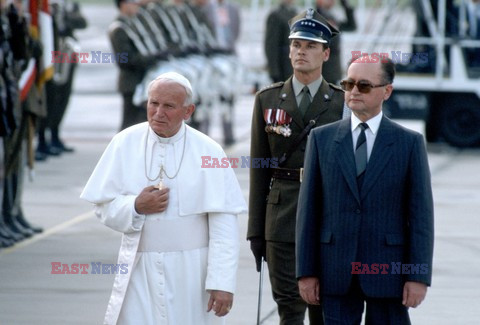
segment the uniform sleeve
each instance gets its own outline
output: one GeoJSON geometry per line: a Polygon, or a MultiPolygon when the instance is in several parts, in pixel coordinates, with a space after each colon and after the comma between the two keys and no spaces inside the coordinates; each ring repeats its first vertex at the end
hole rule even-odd
{"type": "MultiPolygon", "coordinates": [[[[267,202],[267,198],[269,191],[269,187],[271,176],[271,169],[261,168],[250,168],[249,213],[247,238],[258,237],[265,237],[265,218],[267,202]]],[[[269,147],[268,136],[265,130],[265,122],[263,116],[263,110],[261,106],[260,95],[256,96],[252,121],[250,155],[251,160],[259,158],[271,158],[270,145],[269,147]]]]}
{"type": "Polygon", "coordinates": [[[113,49],[116,54],[127,53],[129,58],[126,60],[117,60],[117,64],[122,68],[131,69],[137,69],[142,68],[146,69],[156,63],[156,60],[154,56],[145,56],[140,53],[135,47],[125,31],[120,27],[114,29],[110,32],[110,36],[111,42],[113,49]]]}
{"type": "Polygon", "coordinates": [[[206,284],[206,290],[219,290],[234,293],[236,288],[236,279],[239,255],[238,224],[236,215],[219,213],[209,213],[208,217],[209,229],[209,241],[208,260],[206,284]]]}
{"type": "Polygon", "coordinates": [[[145,220],[145,215],[141,215],[136,212],[134,208],[134,203],[137,196],[131,195],[119,195],[113,200],[107,203],[95,204],[95,213],[102,223],[116,231],[124,233],[129,233],[141,231],[145,220]]]}

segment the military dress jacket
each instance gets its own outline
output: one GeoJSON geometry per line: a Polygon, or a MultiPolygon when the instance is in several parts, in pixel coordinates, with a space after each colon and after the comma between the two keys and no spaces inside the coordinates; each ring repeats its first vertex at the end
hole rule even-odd
{"type": "MultiPolygon", "coordinates": [[[[250,158],[252,163],[250,173],[249,215],[247,238],[258,237],[271,241],[286,242],[295,242],[295,220],[300,181],[280,179],[272,179],[273,168],[277,167],[279,158],[291,147],[295,140],[308,124],[310,120],[318,119],[315,128],[341,119],[344,102],[344,92],[338,87],[323,81],[310,106],[303,117],[298,107],[292,85],[292,76],[285,82],[276,83],[258,92],[256,96],[252,121],[250,158]],[[292,132],[290,136],[286,137],[280,134],[266,132],[265,111],[272,108],[284,110],[292,119],[289,127],[292,132]]],[[[305,137],[281,167],[293,169],[299,169],[303,166],[307,137],[305,137]]]]}
{"type": "MultiPolygon", "coordinates": [[[[129,34],[127,30],[129,28],[128,17],[120,16],[109,26],[109,37],[114,53],[119,56],[119,60],[116,62],[120,69],[120,72],[118,82],[118,90],[123,94],[133,94],[137,85],[141,83],[149,67],[153,66],[158,61],[152,53],[141,53],[141,50],[137,47],[142,44],[136,44],[134,39],[130,38],[135,34],[129,34]]],[[[142,42],[139,38],[136,42],[142,42]]]]}

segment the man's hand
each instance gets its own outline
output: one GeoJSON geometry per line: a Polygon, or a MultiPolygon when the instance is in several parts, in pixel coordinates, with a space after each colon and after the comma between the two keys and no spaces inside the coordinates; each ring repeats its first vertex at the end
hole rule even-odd
{"type": "Polygon", "coordinates": [[[169,188],[164,188],[159,190],[153,186],[150,186],[143,189],[141,193],[139,194],[135,200],[135,211],[139,214],[150,214],[162,212],[165,210],[168,204],[169,192],[169,188]]]}
{"type": "Polygon", "coordinates": [[[411,307],[415,308],[419,306],[424,299],[426,295],[427,290],[427,286],[425,284],[418,282],[409,281],[405,283],[403,291],[403,297],[402,304],[407,307],[411,307]]]}
{"type": "Polygon", "coordinates": [[[233,303],[233,294],[228,292],[216,290],[211,290],[210,297],[207,308],[207,312],[214,311],[216,316],[224,316],[229,313],[233,303]]]}
{"type": "Polygon", "coordinates": [[[320,305],[320,288],[319,279],[315,277],[303,277],[298,280],[299,291],[301,296],[303,300],[309,304],[314,305],[320,305]]]}
{"type": "Polygon", "coordinates": [[[252,251],[255,258],[257,272],[260,272],[261,270],[262,256],[266,262],[266,240],[260,237],[254,237],[250,238],[250,239],[250,245],[251,251],[252,251]]]}

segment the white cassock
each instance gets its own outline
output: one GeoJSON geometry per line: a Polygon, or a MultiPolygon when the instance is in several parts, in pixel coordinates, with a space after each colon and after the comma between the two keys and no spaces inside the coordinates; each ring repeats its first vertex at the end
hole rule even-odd
{"type": "Polygon", "coordinates": [[[105,317],[104,324],[140,324],[197,325],[224,324],[225,317],[216,317],[213,311],[206,313],[210,290],[220,290],[234,293],[238,260],[238,234],[237,215],[246,212],[246,204],[232,168],[202,168],[202,155],[220,159],[226,156],[222,148],[207,136],[184,124],[176,135],[170,138],[162,138],[156,135],[146,122],[126,129],[115,136],[105,151],[88,181],[81,198],[95,204],[95,211],[102,223],[115,230],[123,233],[117,264],[128,264],[128,273],[116,275],[105,317]],[[158,184],[159,180],[149,181],[145,174],[152,180],[158,176],[162,165],[168,175],[163,177],[163,183],[170,189],[168,207],[164,212],[145,216],[136,214],[134,207],[135,198],[145,187],[158,184]],[[173,177],[178,169],[178,175],[173,177]]]}

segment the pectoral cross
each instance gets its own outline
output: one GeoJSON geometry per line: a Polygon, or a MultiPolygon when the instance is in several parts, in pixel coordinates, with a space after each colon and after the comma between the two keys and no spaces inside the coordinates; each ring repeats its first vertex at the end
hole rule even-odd
{"type": "Polygon", "coordinates": [[[159,175],[159,183],[157,185],[153,186],[159,190],[162,190],[164,188],[163,179],[163,173],[164,169],[162,164],[159,175]]]}

